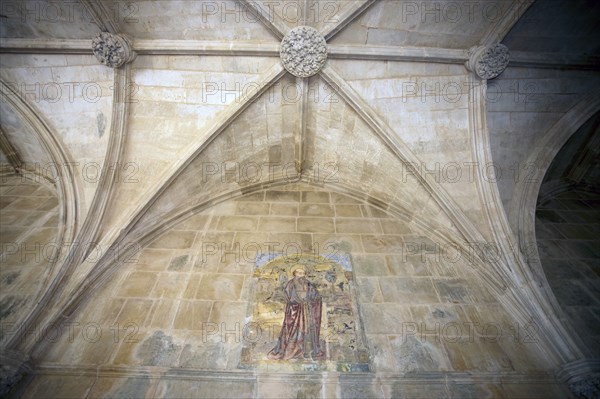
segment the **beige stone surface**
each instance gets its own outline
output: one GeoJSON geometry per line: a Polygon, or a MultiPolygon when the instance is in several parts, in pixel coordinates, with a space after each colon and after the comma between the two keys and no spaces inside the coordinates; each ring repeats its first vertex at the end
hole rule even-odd
{"type": "MultiPolygon", "coordinates": [[[[31,310],[37,298],[43,294],[44,284],[50,271],[49,266],[53,260],[58,258],[61,244],[56,242],[60,226],[57,219],[60,212],[54,187],[42,183],[41,177],[31,179],[16,175],[0,175],[0,184],[2,191],[0,198],[0,303],[2,310],[0,321],[4,326],[17,325],[24,319],[31,310]]],[[[4,341],[14,335],[7,332],[13,329],[8,328],[3,331],[0,341],[4,341]]]]}
{"type": "MultiPolygon", "coordinates": [[[[516,349],[508,334],[516,323],[493,300],[488,306],[486,296],[472,288],[478,284],[472,272],[449,275],[434,268],[436,254],[408,254],[403,240],[419,240],[430,244],[419,231],[360,201],[348,200],[334,192],[322,192],[316,197],[320,202],[303,202],[307,197],[290,185],[286,189],[253,196],[264,198],[263,202],[248,201],[247,197],[191,217],[181,222],[149,244],[126,270],[123,278],[112,279],[75,319],[83,327],[92,322],[98,323],[104,333],[114,338],[116,325],[120,334],[118,342],[103,339],[96,343],[87,342],[82,336],[72,342],[63,337],[60,346],[64,354],[54,350],[47,360],[58,364],[72,360],[69,354],[81,351],[90,363],[108,365],[143,364],[144,341],[160,338],[162,347],[181,351],[188,332],[193,332],[199,341],[189,341],[201,351],[217,350],[210,345],[232,345],[223,359],[223,367],[235,367],[243,339],[242,334],[251,293],[248,288],[257,256],[268,253],[351,254],[361,315],[369,345],[373,345],[373,364],[382,370],[457,370],[502,370],[523,367],[521,349],[516,349]],[[340,201],[356,203],[346,205],[372,210],[359,217],[334,216],[330,217],[287,216],[287,208],[282,208],[281,215],[236,215],[250,204],[261,205],[260,209],[274,211],[274,205],[288,205],[298,209],[305,205],[316,204],[333,208],[340,201]],[[415,354],[411,361],[398,356],[404,350],[415,354]],[[93,357],[94,349],[101,346],[105,355],[93,357]],[[503,332],[502,340],[493,340],[498,328],[503,332]],[[395,226],[386,234],[381,225],[395,226]],[[497,325],[499,311],[506,320],[497,325]],[[319,232],[313,232],[305,226],[315,226],[319,232]],[[388,341],[387,336],[392,330],[396,334],[388,341]],[[391,346],[379,351],[381,343],[391,346]],[[512,356],[516,356],[515,363],[509,367],[512,356]],[[461,353],[466,346],[469,354],[461,353]],[[324,228],[331,232],[320,232],[324,228]]],[[[184,351],[179,360],[171,352],[164,358],[173,368],[182,362],[188,365],[201,361],[184,351]]]]}
{"type": "MultiPolygon", "coordinates": [[[[15,397],[203,397],[390,398],[569,397],[565,375],[586,369],[567,364],[576,359],[589,359],[600,349],[597,274],[598,203],[592,183],[581,194],[545,204],[534,223],[537,195],[562,189],[586,173],[598,180],[593,164],[597,138],[567,151],[570,164],[550,167],[550,158],[600,108],[598,68],[598,8],[563,2],[493,1],[483,3],[346,0],[73,2],[26,1],[4,6],[0,20],[0,128],[0,348],[10,361],[3,369],[9,380],[18,371],[12,366],[30,358],[35,370],[15,397]],[[277,255],[323,256],[350,268],[357,308],[352,310],[365,328],[356,335],[368,349],[369,369],[321,373],[318,362],[276,363],[266,370],[243,369],[244,330],[256,291],[254,268],[277,255]],[[302,80],[286,72],[280,60],[280,41],[292,27],[313,26],[327,42],[327,62],[317,75],[302,80]],[[136,56],[117,70],[98,63],[89,46],[98,31],[125,36],[136,56]],[[500,42],[509,47],[510,65],[494,79],[480,80],[473,66],[495,69],[492,61],[476,57],[500,42]],[[567,172],[568,178],[540,186],[545,173],[552,178],[567,172]],[[73,167],[72,173],[47,174],[73,167]]],[[[267,339],[277,341],[278,328],[267,339]]]]}
{"type": "MultiPolygon", "coordinates": [[[[32,168],[41,172],[45,170],[51,175],[57,175],[56,169],[72,168],[83,195],[81,199],[82,217],[85,216],[100,180],[99,174],[104,162],[112,116],[111,108],[114,90],[112,73],[97,62],[92,54],[69,59],[63,55],[45,55],[43,59],[30,55],[14,55],[9,64],[2,64],[0,75],[5,82],[18,88],[20,93],[29,91],[29,99],[65,145],[65,150],[71,157],[74,165],[64,165],[46,161],[46,157],[29,160],[32,168]],[[27,84],[28,88],[22,85],[27,84]]],[[[29,153],[29,148],[22,152],[29,153]]],[[[6,120],[5,113],[1,119],[6,120]]]]}

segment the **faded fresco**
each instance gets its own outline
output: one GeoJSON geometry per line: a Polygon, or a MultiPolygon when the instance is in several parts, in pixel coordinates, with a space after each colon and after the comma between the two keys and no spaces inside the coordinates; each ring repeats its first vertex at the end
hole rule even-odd
{"type": "Polygon", "coordinates": [[[296,371],[325,370],[343,372],[369,371],[369,359],[364,343],[363,332],[356,302],[352,268],[349,259],[333,259],[317,256],[281,256],[265,261],[257,261],[254,277],[253,297],[244,333],[244,347],[242,352],[241,367],[296,371]]]}

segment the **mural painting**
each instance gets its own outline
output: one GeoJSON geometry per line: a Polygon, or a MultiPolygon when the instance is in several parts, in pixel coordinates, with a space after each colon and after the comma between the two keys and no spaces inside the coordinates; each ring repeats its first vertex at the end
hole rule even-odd
{"type": "Polygon", "coordinates": [[[364,335],[357,306],[352,268],[349,259],[340,257],[332,258],[317,256],[281,256],[258,260],[254,274],[252,294],[254,300],[250,304],[244,336],[244,343],[240,367],[272,370],[357,372],[370,370],[368,353],[366,349],[364,335]]]}

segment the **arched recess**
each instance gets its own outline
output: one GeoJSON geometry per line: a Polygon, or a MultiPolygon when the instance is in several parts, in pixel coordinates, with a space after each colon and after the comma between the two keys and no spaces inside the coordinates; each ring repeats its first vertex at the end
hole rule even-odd
{"type": "MultiPolygon", "coordinates": [[[[40,308],[39,304],[45,302],[58,287],[57,283],[64,270],[60,267],[68,252],[68,243],[72,243],[78,231],[79,208],[80,188],[74,175],[72,167],[75,163],[59,136],[51,129],[49,125],[22,96],[4,81],[0,81],[1,90],[5,95],[6,102],[12,111],[29,133],[35,135],[35,139],[40,147],[37,154],[44,154],[45,158],[41,162],[49,161],[50,176],[37,166],[32,170],[23,167],[22,173],[37,180],[44,179],[54,186],[59,201],[59,224],[60,228],[55,242],[59,252],[52,256],[42,290],[38,295],[37,304],[25,319],[21,321],[21,325],[27,325],[29,320],[35,317],[40,308]]],[[[16,344],[21,338],[18,333],[5,342],[7,347],[14,348],[16,344]]]]}
{"type": "MultiPolygon", "coordinates": [[[[239,267],[230,252],[224,264],[208,248],[205,253],[216,263],[207,265],[196,265],[201,244],[226,242],[233,229],[242,250],[248,240],[266,244],[261,247],[267,251],[266,241],[274,239],[282,243],[294,239],[305,250],[303,239],[316,216],[304,217],[307,224],[300,228],[300,215],[296,221],[296,230],[284,228],[284,213],[272,213],[274,203],[292,203],[301,210],[328,211],[320,215],[319,232],[314,234],[312,243],[323,243],[332,236],[342,254],[350,253],[356,269],[366,330],[375,354],[375,365],[380,370],[395,372],[414,370],[440,371],[460,368],[461,360],[452,354],[470,346],[475,351],[507,351],[500,359],[511,359],[500,366],[480,363],[481,368],[542,368],[540,349],[531,345],[516,345],[511,337],[499,348],[493,340],[485,340],[481,348],[469,340],[469,331],[463,327],[464,340],[448,352],[441,344],[433,349],[428,345],[438,340],[430,336],[424,346],[417,337],[404,342],[401,338],[403,323],[438,322],[484,323],[510,320],[501,329],[510,328],[514,315],[501,303],[488,284],[482,281],[470,259],[436,261],[436,254],[429,246],[445,242],[432,235],[430,226],[411,223],[409,214],[393,209],[383,210],[361,197],[359,193],[337,187],[280,181],[267,187],[255,186],[246,193],[237,192],[200,204],[195,208],[179,208],[176,214],[147,229],[130,251],[147,250],[139,264],[126,264],[128,253],[105,268],[77,292],[62,315],[57,315],[54,321],[60,323],[68,320],[83,326],[92,321],[102,323],[102,330],[116,323],[122,326],[129,322],[138,323],[140,330],[136,341],[117,347],[110,334],[102,344],[79,346],[64,336],[62,341],[44,351],[42,341],[35,352],[42,362],[59,364],[81,362],[84,368],[93,361],[94,367],[116,365],[178,367],[233,370],[236,366],[235,351],[221,350],[222,343],[204,342],[198,334],[186,341],[187,333],[198,333],[201,322],[243,321],[246,316],[245,307],[251,297],[244,294],[242,280],[251,278],[254,259],[246,260],[239,267]],[[172,353],[156,362],[141,352],[153,342],[164,342],[177,351],[190,344],[183,357],[172,353]],[[402,245],[423,243],[426,261],[419,263],[403,262],[402,245]],[[346,214],[334,232],[331,220],[335,206],[335,215],[364,207],[361,218],[346,214]],[[225,289],[221,293],[210,284],[194,280],[192,268],[217,286],[225,289]],[[206,232],[190,246],[170,243],[190,241],[192,230],[206,232]],[[480,310],[469,316],[462,313],[461,306],[481,306],[480,310]],[[423,354],[423,364],[406,355],[408,350],[423,354]],[[262,223],[270,223],[276,218],[283,223],[266,230],[262,223]],[[210,305],[219,310],[218,317],[208,315],[210,305]],[[161,308],[159,321],[149,308],[161,308]],[[188,273],[188,281],[177,278],[181,273],[188,273]],[[209,360],[200,359],[210,347],[209,360]],[[253,207],[241,209],[237,200],[253,207]],[[419,313],[412,319],[410,305],[419,313]],[[244,224],[231,228],[234,219],[244,224]],[[397,337],[388,343],[387,332],[397,337]],[[246,277],[230,277],[216,274],[233,274],[246,277]],[[344,197],[344,201],[332,200],[337,196],[344,197]],[[166,297],[168,305],[158,304],[166,297]],[[194,300],[215,302],[198,304],[194,300]],[[137,312],[133,308],[145,301],[137,312]],[[119,316],[115,319],[105,312],[119,316]],[[221,356],[212,364],[215,355],[221,356]]],[[[410,256],[420,260],[421,251],[410,256]]],[[[321,246],[322,254],[330,247],[321,246]]]]}
{"type": "MultiPolygon", "coordinates": [[[[267,183],[257,184],[215,195],[201,202],[187,202],[151,223],[145,223],[143,229],[136,225],[122,231],[121,235],[112,247],[106,251],[96,264],[94,268],[77,289],[59,306],[55,306],[57,313],[49,314],[43,325],[59,324],[74,317],[82,306],[99,290],[141,250],[163,234],[192,216],[232,200],[291,184],[288,178],[279,178],[267,183]]],[[[409,246],[404,248],[408,251],[421,251],[436,253],[436,244],[448,251],[447,256],[458,256],[455,252],[460,251],[460,261],[466,260],[470,272],[486,281],[484,271],[486,267],[486,260],[482,259],[481,254],[471,248],[465,247],[465,242],[457,231],[433,226],[406,209],[392,206],[383,208],[378,205],[385,203],[379,199],[369,196],[353,188],[338,184],[315,184],[310,179],[297,182],[344,195],[370,206],[378,212],[387,213],[396,220],[412,227],[417,235],[411,239],[409,246]]],[[[41,358],[48,349],[49,341],[40,338],[37,343],[30,343],[35,347],[32,351],[34,358],[41,358]]],[[[495,290],[494,284],[488,281],[482,285],[495,296],[500,295],[495,290]]]]}
{"type": "Polygon", "coordinates": [[[600,304],[600,277],[594,269],[600,259],[600,239],[598,227],[600,213],[597,206],[600,199],[600,182],[598,178],[598,157],[597,152],[600,148],[600,112],[594,115],[578,129],[556,155],[544,178],[537,204],[535,224],[537,245],[544,276],[562,310],[563,324],[573,326],[588,359],[600,357],[598,322],[595,314],[600,304]]]}
{"type": "Polygon", "coordinates": [[[595,175],[593,169],[595,165],[597,158],[595,154],[600,145],[600,135],[597,134],[600,123],[600,111],[585,122],[569,139],[557,154],[544,177],[540,190],[540,194],[538,198],[538,205],[546,202],[554,197],[559,196],[564,192],[574,189],[583,189],[595,191],[595,175]]]}
{"type": "MultiPolygon", "coordinates": [[[[543,294],[557,316],[563,313],[561,308],[545,277],[538,250],[535,228],[535,219],[536,205],[544,177],[556,155],[574,133],[587,121],[600,110],[600,97],[596,92],[584,98],[564,115],[547,133],[528,158],[526,164],[535,166],[533,174],[526,179],[520,179],[517,183],[514,192],[519,194],[517,206],[512,209],[509,215],[513,226],[518,226],[517,236],[520,248],[530,268],[531,274],[526,275],[527,279],[532,278],[531,286],[537,288],[543,294]]],[[[572,338],[578,336],[571,326],[563,325],[572,338]]],[[[577,357],[582,357],[586,351],[582,348],[578,347],[577,357]]],[[[575,342],[580,346],[576,338],[575,342]]]]}

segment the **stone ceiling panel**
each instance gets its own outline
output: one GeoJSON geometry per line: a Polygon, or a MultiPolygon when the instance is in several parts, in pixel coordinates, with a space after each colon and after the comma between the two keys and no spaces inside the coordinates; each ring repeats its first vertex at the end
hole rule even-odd
{"type": "Polygon", "coordinates": [[[477,44],[491,27],[502,19],[514,3],[501,0],[483,3],[477,2],[441,2],[423,1],[385,0],[378,1],[361,16],[348,25],[332,42],[336,44],[366,44],[374,46],[405,46],[465,49],[477,44]]]}
{"type": "MultiPolygon", "coordinates": [[[[292,116],[298,100],[290,94],[296,84],[292,78],[286,78],[249,107],[190,164],[161,195],[139,222],[136,228],[147,228],[165,220],[165,216],[176,209],[184,209],[227,193],[246,190],[255,184],[285,183],[295,180],[293,141],[295,125],[298,121],[292,116]]],[[[407,176],[407,171],[396,157],[358,116],[319,79],[313,78],[309,87],[309,108],[307,126],[305,179],[316,184],[329,185],[339,185],[379,199],[384,207],[389,204],[405,211],[409,218],[414,215],[435,230],[454,231],[456,241],[461,241],[461,236],[428,193],[419,183],[407,176]],[[397,170],[392,174],[381,174],[378,170],[397,170]]]]}
{"type": "Polygon", "coordinates": [[[34,166],[39,165],[38,170],[42,171],[45,165],[50,165],[51,161],[49,156],[42,146],[37,137],[28,125],[23,123],[19,116],[15,112],[8,104],[3,101],[0,104],[0,114],[1,126],[9,141],[15,148],[23,162],[34,166]]]}
{"type": "MultiPolygon", "coordinates": [[[[113,91],[113,70],[97,63],[93,55],[13,55],[9,57],[2,57],[2,69],[0,77],[34,108],[64,142],[74,161],[78,163],[74,168],[83,189],[82,208],[82,217],[86,213],[100,179],[99,174],[103,164],[111,127],[113,91]]],[[[68,166],[60,165],[63,169],[68,166]]]]}
{"type": "MultiPolygon", "coordinates": [[[[0,255],[0,308],[0,322],[5,326],[23,323],[47,288],[53,268],[50,260],[56,257],[56,250],[61,246],[60,237],[60,201],[54,189],[38,176],[33,176],[29,179],[21,175],[11,175],[3,174],[0,180],[0,188],[2,204],[0,211],[0,245],[2,249],[0,255]],[[44,248],[44,255],[30,251],[26,252],[19,248],[37,248],[44,248]]],[[[0,337],[3,345],[11,335],[5,329],[0,337]]]]}
{"type": "Polygon", "coordinates": [[[527,159],[533,152],[537,143],[541,141],[548,130],[568,111],[580,101],[588,93],[597,92],[600,88],[600,78],[581,71],[545,69],[508,68],[501,77],[491,82],[488,91],[487,102],[491,152],[494,162],[502,173],[497,183],[502,201],[508,213],[515,211],[518,204],[510,202],[515,198],[514,189],[519,183],[527,183],[536,166],[527,159]]]}
{"type": "MultiPolygon", "coordinates": [[[[130,119],[122,164],[127,165],[127,169],[117,185],[116,207],[109,211],[109,226],[115,224],[121,216],[126,215],[144,200],[144,194],[152,187],[169,176],[164,175],[177,162],[183,161],[182,157],[206,130],[223,122],[222,113],[230,107],[244,103],[252,91],[258,87],[257,81],[261,72],[270,68],[277,60],[267,58],[174,56],[152,57],[139,56],[133,63],[132,84],[136,91],[130,109],[130,119]]],[[[256,146],[261,145],[260,138],[266,133],[261,129],[256,137],[256,146]]],[[[255,129],[258,125],[246,125],[246,130],[255,129]]],[[[280,133],[275,128],[272,135],[280,133]]],[[[266,119],[261,117],[262,122],[266,124],[266,119]]]]}
{"type": "MultiPolygon", "coordinates": [[[[487,173],[486,166],[477,164],[472,148],[468,109],[470,98],[468,76],[462,66],[454,65],[367,61],[350,61],[332,60],[331,64],[367,102],[391,128],[397,136],[421,160],[417,168],[421,173],[430,175],[440,186],[444,188],[461,209],[484,234],[491,233],[482,212],[483,206],[479,200],[476,173],[487,173]],[[366,76],[357,75],[357,71],[369,71],[366,76]]],[[[404,179],[416,182],[415,177],[407,171],[404,179]]]]}
{"type": "MultiPolygon", "coordinates": [[[[214,41],[236,40],[245,41],[272,41],[277,39],[242,2],[229,0],[219,1],[200,1],[186,0],[178,1],[164,0],[162,1],[143,1],[131,2],[133,9],[128,11],[132,14],[126,19],[122,19],[118,24],[122,32],[136,39],[191,40],[214,41]]],[[[124,2],[118,1],[114,7],[122,6],[124,2]]]]}
{"type": "Polygon", "coordinates": [[[380,200],[383,206],[398,207],[410,218],[414,216],[423,221],[433,229],[441,228],[456,232],[455,238],[460,239],[460,235],[424,187],[411,176],[409,170],[349,105],[319,78],[313,85],[319,101],[310,103],[312,117],[308,124],[309,136],[313,136],[314,144],[312,155],[309,159],[322,178],[371,196],[380,200]]]}
{"type": "Polygon", "coordinates": [[[271,21],[278,20],[286,27],[291,29],[297,26],[305,25],[312,26],[318,19],[319,11],[314,11],[318,6],[314,3],[309,6],[308,13],[304,8],[304,1],[292,0],[278,0],[274,1],[264,0],[258,0],[255,2],[253,1],[249,2],[258,4],[261,8],[267,12],[271,21]]]}
{"type": "Polygon", "coordinates": [[[593,1],[535,1],[504,39],[503,43],[508,46],[511,51],[524,51],[572,54],[578,54],[586,56],[597,55],[600,50],[600,26],[597,22],[600,18],[600,3],[593,1]]]}
{"type": "Polygon", "coordinates": [[[316,28],[317,30],[321,30],[325,28],[333,28],[339,23],[343,14],[354,6],[356,1],[340,0],[329,0],[325,1],[313,0],[309,0],[308,11],[303,11],[302,15],[305,19],[306,23],[305,24],[316,28]]]}
{"type": "MultiPolygon", "coordinates": [[[[99,30],[90,11],[81,3],[75,0],[71,1],[56,1],[22,0],[20,1],[9,1],[3,2],[0,8],[2,16],[0,20],[0,37],[7,38],[23,38],[32,39],[39,38],[50,39],[91,39],[99,30]]],[[[114,2],[108,10],[113,15],[119,15],[119,11],[123,17],[128,13],[125,2],[120,2],[121,8],[114,2]]]]}

